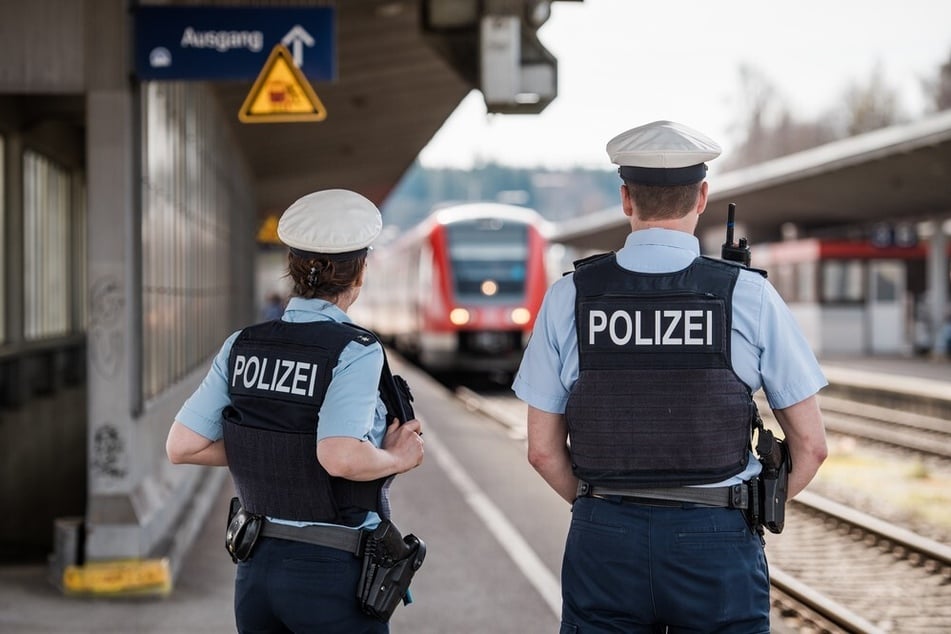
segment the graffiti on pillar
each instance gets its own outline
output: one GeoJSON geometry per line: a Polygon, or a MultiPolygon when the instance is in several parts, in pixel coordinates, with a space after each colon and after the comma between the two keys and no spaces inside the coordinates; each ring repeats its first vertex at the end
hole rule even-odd
{"type": "Polygon", "coordinates": [[[112,378],[117,377],[123,355],[123,335],[121,327],[121,318],[124,313],[125,301],[119,281],[114,276],[102,276],[90,286],[90,304],[89,353],[92,365],[103,376],[112,378]]]}
{"type": "Polygon", "coordinates": [[[99,426],[94,433],[91,462],[93,472],[99,475],[115,478],[123,478],[127,473],[127,469],[125,457],[126,453],[123,439],[115,426],[108,422],[99,426]]]}

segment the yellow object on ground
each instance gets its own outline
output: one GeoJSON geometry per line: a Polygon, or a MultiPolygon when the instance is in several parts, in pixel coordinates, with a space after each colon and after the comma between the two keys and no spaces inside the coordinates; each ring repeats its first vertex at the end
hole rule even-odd
{"type": "Polygon", "coordinates": [[[167,557],[160,559],[145,559],[89,562],[81,566],[69,565],[63,572],[63,589],[68,594],[85,594],[103,596],[131,596],[154,595],[165,596],[171,592],[172,584],[172,576],[167,557]]]}

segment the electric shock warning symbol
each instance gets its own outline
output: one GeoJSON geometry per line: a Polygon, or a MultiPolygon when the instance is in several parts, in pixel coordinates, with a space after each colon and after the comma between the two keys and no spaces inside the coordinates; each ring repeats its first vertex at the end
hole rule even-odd
{"type": "Polygon", "coordinates": [[[272,51],[262,70],[248,94],[239,112],[239,119],[246,123],[294,122],[321,121],[327,118],[327,111],[304,75],[295,64],[289,51],[283,44],[278,44],[272,51]]]}

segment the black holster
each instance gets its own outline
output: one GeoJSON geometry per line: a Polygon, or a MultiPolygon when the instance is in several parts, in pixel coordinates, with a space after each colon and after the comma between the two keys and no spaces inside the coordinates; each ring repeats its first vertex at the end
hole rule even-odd
{"type": "Polygon", "coordinates": [[[771,433],[766,430],[763,444],[769,447],[757,447],[763,468],[757,479],[758,497],[758,523],[773,533],[781,533],[784,527],[785,506],[788,494],[788,476],[791,469],[791,460],[788,448],[784,441],[773,437],[771,433]]]}
{"type": "Polygon", "coordinates": [[[407,605],[411,600],[408,594],[409,585],[415,573],[422,565],[426,552],[425,543],[412,534],[403,537],[396,526],[390,520],[383,520],[378,527],[367,535],[364,547],[361,578],[358,584],[357,595],[362,611],[382,622],[387,622],[401,601],[407,605]]]}

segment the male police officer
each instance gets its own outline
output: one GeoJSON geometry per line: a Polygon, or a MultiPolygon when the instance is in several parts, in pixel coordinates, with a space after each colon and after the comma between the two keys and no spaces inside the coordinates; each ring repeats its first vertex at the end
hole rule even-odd
{"type": "Polygon", "coordinates": [[[550,287],[513,386],[518,397],[528,403],[528,459],[548,484],[574,507],[562,569],[563,631],[580,632],[675,632],[769,632],[769,581],[761,539],[745,516],[751,493],[746,485],[762,468],[749,449],[755,409],[750,395],[762,387],[784,432],[792,457],[789,496],[806,487],[826,455],[825,435],[815,395],[827,382],[788,309],[762,275],[735,264],[701,257],[694,231],[707,202],[706,162],[720,155],[720,147],[700,132],[670,121],[658,121],[623,132],[608,143],[607,152],[620,171],[622,207],[632,229],[622,250],[576,263],[576,270],[550,287]]]}

